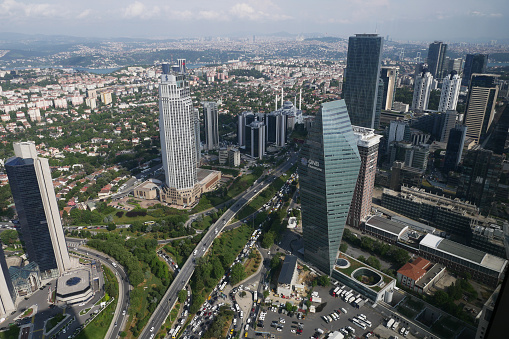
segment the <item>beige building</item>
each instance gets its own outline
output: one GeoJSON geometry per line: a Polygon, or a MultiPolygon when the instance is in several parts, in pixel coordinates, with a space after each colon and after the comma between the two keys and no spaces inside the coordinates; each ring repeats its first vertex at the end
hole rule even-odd
{"type": "Polygon", "coordinates": [[[102,103],[106,105],[110,104],[112,101],[112,93],[110,92],[102,92],[100,96],[101,100],[102,103]]]}
{"type": "Polygon", "coordinates": [[[134,197],[137,198],[148,200],[154,200],[158,198],[159,193],[161,189],[162,182],[158,180],[154,179],[149,179],[149,180],[145,182],[141,185],[136,188],[133,192],[134,197]]]}
{"type": "Polygon", "coordinates": [[[178,189],[174,188],[170,188],[166,186],[161,189],[160,196],[160,200],[167,203],[180,206],[188,207],[192,206],[199,201],[200,196],[204,193],[214,190],[221,179],[221,171],[216,171],[197,168],[197,175],[198,183],[191,188],[178,189]]]}

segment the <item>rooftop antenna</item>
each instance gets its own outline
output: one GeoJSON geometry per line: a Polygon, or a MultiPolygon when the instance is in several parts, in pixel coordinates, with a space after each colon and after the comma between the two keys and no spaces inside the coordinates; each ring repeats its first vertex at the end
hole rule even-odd
{"type": "Polygon", "coordinates": [[[301,110],[302,98],[302,88],[300,88],[300,92],[299,105],[299,110],[301,110]]]}
{"type": "Polygon", "coordinates": [[[276,92],[275,103],[275,110],[277,111],[278,96],[276,92]]]}
{"type": "Polygon", "coordinates": [[[375,26],[375,33],[378,34],[377,23],[376,21],[375,26]]]}
{"type": "Polygon", "coordinates": [[[284,104],[283,100],[284,94],[284,90],[282,86],[281,91],[281,107],[283,107],[283,102],[284,104]]]}

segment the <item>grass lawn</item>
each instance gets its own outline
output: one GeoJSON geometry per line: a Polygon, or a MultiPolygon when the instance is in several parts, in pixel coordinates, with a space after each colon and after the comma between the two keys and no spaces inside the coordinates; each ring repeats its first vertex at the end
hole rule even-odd
{"type": "Polygon", "coordinates": [[[210,226],[212,223],[212,217],[207,215],[208,216],[204,216],[202,220],[200,222],[196,222],[196,221],[192,223],[192,227],[196,229],[203,230],[210,226]]]}
{"type": "Polygon", "coordinates": [[[124,212],[124,214],[119,219],[115,214],[116,212],[111,214],[112,217],[113,215],[113,222],[117,224],[130,224],[134,222],[135,221],[145,222],[146,221],[155,221],[154,217],[149,215],[132,217],[127,217],[124,212]]]}
{"type": "Polygon", "coordinates": [[[116,306],[116,302],[112,302],[82,331],[74,338],[81,339],[100,338],[104,338],[113,318],[114,314],[113,314],[116,306]]]}
{"type": "Polygon", "coordinates": [[[10,326],[8,330],[4,332],[0,332],[0,339],[17,339],[19,336],[20,329],[18,326],[14,325],[12,326],[10,326]]]}
{"type": "Polygon", "coordinates": [[[261,257],[259,252],[255,249],[251,250],[256,254],[255,258],[249,258],[245,261],[244,266],[246,274],[246,277],[248,277],[256,272],[259,267],[260,264],[261,266],[261,257]]]}

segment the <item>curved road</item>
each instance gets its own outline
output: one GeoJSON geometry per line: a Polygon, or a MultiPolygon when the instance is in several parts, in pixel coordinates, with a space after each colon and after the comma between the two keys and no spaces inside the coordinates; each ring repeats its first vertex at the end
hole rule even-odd
{"type": "Polygon", "coordinates": [[[72,249],[74,250],[97,260],[106,265],[116,276],[119,283],[119,299],[112,322],[105,337],[106,338],[118,338],[123,328],[128,316],[127,312],[123,316],[122,311],[128,309],[129,297],[129,284],[127,276],[123,268],[120,264],[116,263],[114,259],[101,252],[88,248],[77,247],[72,249]],[[115,262],[116,266],[115,268],[111,263],[115,262]]]}
{"type": "Polygon", "coordinates": [[[237,200],[209,229],[200,242],[196,247],[196,255],[192,254],[185,263],[163,297],[140,336],[141,339],[152,339],[162,326],[176,301],[178,292],[183,289],[193,274],[195,267],[195,259],[204,255],[217,235],[225,228],[225,226],[242,207],[278,177],[292,167],[297,160],[297,154],[294,154],[289,160],[280,166],[270,175],[263,181],[258,180],[240,196],[237,196],[237,200]]]}

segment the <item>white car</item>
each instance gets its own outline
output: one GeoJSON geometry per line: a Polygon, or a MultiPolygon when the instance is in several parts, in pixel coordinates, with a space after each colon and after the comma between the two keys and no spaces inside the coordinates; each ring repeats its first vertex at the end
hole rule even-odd
{"type": "Polygon", "coordinates": [[[155,328],[153,327],[151,327],[150,332],[153,332],[155,328]]]}

